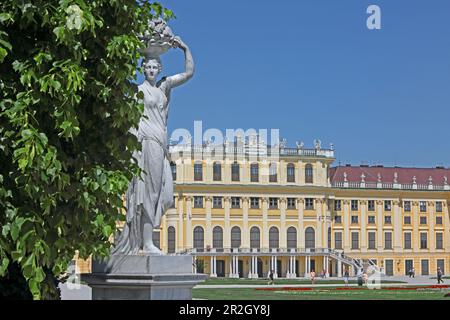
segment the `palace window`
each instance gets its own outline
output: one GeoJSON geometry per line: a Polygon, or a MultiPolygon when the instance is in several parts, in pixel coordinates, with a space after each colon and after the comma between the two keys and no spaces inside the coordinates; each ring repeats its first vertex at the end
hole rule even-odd
{"type": "Polygon", "coordinates": [[[411,212],[411,201],[404,201],[403,203],[404,211],[407,212],[411,212]]]}
{"type": "Polygon", "coordinates": [[[275,163],[270,163],[269,168],[269,182],[277,182],[277,164],[275,163]]]}
{"type": "Polygon", "coordinates": [[[328,227],[327,234],[327,248],[331,248],[331,227],[328,227]]]}
{"type": "Polygon", "coordinates": [[[427,217],[425,216],[421,216],[420,219],[420,224],[422,225],[426,225],[427,223],[427,217]]]}
{"type": "Polygon", "coordinates": [[[425,260],[421,260],[421,275],[429,275],[429,260],[427,259],[423,259],[425,260]]]}
{"type": "Polygon", "coordinates": [[[251,182],[258,182],[259,180],[259,167],[258,163],[252,163],[250,167],[251,178],[251,182]]]}
{"type": "Polygon", "coordinates": [[[335,237],[335,249],[342,249],[342,232],[336,232],[334,233],[335,237]]]}
{"type": "Polygon", "coordinates": [[[312,164],[306,164],[305,169],[305,183],[313,183],[313,168],[312,164]]]}
{"type": "Polygon", "coordinates": [[[173,181],[176,181],[177,176],[176,171],[176,163],[172,162],[170,164],[172,176],[173,181]]]}
{"type": "Polygon", "coordinates": [[[392,222],[392,217],[390,216],[385,216],[384,219],[384,223],[387,224],[391,224],[392,222]]]}
{"type": "Polygon", "coordinates": [[[411,232],[405,232],[404,235],[404,249],[411,249],[412,247],[412,236],[411,232]]]}
{"type": "Polygon", "coordinates": [[[440,268],[445,275],[445,259],[438,259],[436,260],[437,264],[436,262],[438,268],[440,268]]]}
{"type": "Polygon", "coordinates": [[[312,198],[305,198],[305,209],[308,210],[314,210],[314,199],[312,198]]]}
{"type": "Polygon", "coordinates": [[[426,212],[427,210],[427,205],[426,201],[421,201],[419,202],[420,208],[420,212],[426,212]]]}
{"type": "Polygon", "coordinates": [[[409,216],[405,216],[404,219],[404,224],[406,225],[410,225],[411,223],[411,217],[409,216]]]}
{"type": "Polygon", "coordinates": [[[427,233],[423,232],[421,233],[420,234],[420,249],[427,249],[427,233]]]}
{"type": "Polygon", "coordinates": [[[219,248],[219,249],[223,248],[223,230],[220,226],[216,226],[213,230],[213,248],[219,248]]]}
{"type": "Polygon", "coordinates": [[[203,197],[201,196],[194,196],[194,208],[203,208],[203,197]]]}
{"type": "Polygon", "coordinates": [[[436,216],[436,225],[442,225],[443,224],[443,220],[442,217],[438,216],[437,218],[436,216]]]}
{"type": "Polygon", "coordinates": [[[351,210],[354,211],[358,211],[358,200],[351,200],[351,210]]]}
{"type": "Polygon", "coordinates": [[[296,199],[294,198],[287,198],[287,209],[296,209],[296,199]]]}
{"type": "Polygon", "coordinates": [[[436,202],[436,212],[440,212],[439,213],[443,212],[443,206],[441,201],[437,201],[439,202],[436,202]]]}
{"type": "Polygon", "coordinates": [[[392,206],[392,202],[389,200],[385,200],[384,203],[384,210],[387,211],[391,211],[392,206]]]}
{"type": "Polygon", "coordinates": [[[334,216],[334,222],[338,224],[342,223],[342,216],[334,216]]]}
{"type": "Polygon", "coordinates": [[[375,211],[375,201],[373,200],[368,200],[368,211],[375,211]]]}
{"type": "Polygon", "coordinates": [[[232,175],[232,181],[240,181],[240,167],[238,163],[236,162],[234,162],[231,167],[232,175]]]}
{"type": "Polygon", "coordinates": [[[273,249],[274,248],[279,248],[279,232],[278,228],[275,227],[271,227],[269,230],[269,248],[273,249]]]}
{"type": "Polygon", "coordinates": [[[351,249],[359,249],[359,233],[357,232],[352,232],[351,235],[352,242],[351,249]]]}
{"type": "Polygon", "coordinates": [[[305,231],[305,247],[308,248],[315,248],[315,231],[312,227],[308,227],[305,231]]]}
{"type": "Polygon", "coordinates": [[[292,249],[297,248],[297,232],[296,228],[291,226],[287,230],[287,247],[288,249],[292,249]]]}
{"type": "Polygon", "coordinates": [[[353,224],[357,224],[358,222],[358,216],[351,216],[351,223],[353,224]]]}
{"type": "Polygon", "coordinates": [[[176,243],[176,232],[175,227],[171,226],[169,226],[168,229],[167,240],[168,238],[168,253],[175,253],[176,243]]]}
{"type": "Polygon", "coordinates": [[[258,227],[255,226],[251,228],[250,233],[250,244],[251,248],[260,248],[260,231],[258,227]]]}
{"type": "Polygon", "coordinates": [[[334,200],[334,210],[337,211],[341,211],[341,202],[342,204],[341,200],[334,200]]]}
{"type": "Polygon", "coordinates": [[[278,198],[274,198],[270,197],[269,200],[269,209],[278,209],[278,198]]]}
{"type": "Polygon", "coordinates": [[[368,218],[368,224],[375,224],[375,216],[371,215],[369,215],[368,218]]]}
{"type": "Polygon", "coordinates": [[[204,229],[200,226],[196,226],[198,227],[195,227],[193,232],[194,234],[193,240],[194,248],[199,249],[204,249],[204,229]]]}
{"type": "Polygon", "coordinates": [[[240,198],[238,197],[231,197],[231,208],[240,208],[240,198]]]}
{"type": "Polygon", "coordinates": [[[290,162],[287,166],[287,182],[295,182],[295,165],[291,163],[290,162]]]}
{"type": "Polygon", "coordinates": [[[251,197],[250,199],[250,203],[251,209],[258,209],[260,207],[259,202],[259,198],[257,197],[251,197]]]}
{"type": "Polygon", "coordinates": [[[203,167],[202,163],[195,163],[194,166],[194,180],[197,181],[202,181],[203,179],[202,170],[203,172],[203,167]]]}
{"type": "Polygon", "coordinates": [[[213,167],[213,180],[216,181],[221,181],[221,163],[218,162],[214,162],[213,167]]]}
{"type": "Polygon", "coordinates": [[[222,200],[223,198],[219,196],[214,196],[213,199],[213,208],[216,208],[221,209],[223,207],[222,202],[222,200]]]}
{"type": "Polygon", "coordinates": [[[368,235],[368,249],[376,249],[376,233],[374,232],[369,232],[368,235]]]}
{"type": "Polygon", "coordinates": [[[385,232],[385,249],[392,249],[392,232],[385,232]]]}
{"type": "Polygon", "coordinates": [[[234,226],[231,230],[231,247],[234,248],[239,248],[241,245],[241,230],[238,226],[234,226]]]}
{"type": "Polygon", "coordinates": [[[443,249],[443,233],[441,232],[437,232],[436,235],[435,239],[436,241],[436,249],[443,249]]]}

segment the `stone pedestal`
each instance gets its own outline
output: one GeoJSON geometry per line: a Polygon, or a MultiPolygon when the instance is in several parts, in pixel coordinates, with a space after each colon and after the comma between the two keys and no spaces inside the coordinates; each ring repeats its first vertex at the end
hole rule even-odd
{"type": "Polygon", "coordinates": [[[92,300],[188,300],[192,299],[192,288],[199,283],[206,279],[206,274],[193,274],[192,256],[136,255],[113,255],[106,261],[93,261],[91,274],[83,274],[80,279],[86,282],[92,289],[92,300]]]}

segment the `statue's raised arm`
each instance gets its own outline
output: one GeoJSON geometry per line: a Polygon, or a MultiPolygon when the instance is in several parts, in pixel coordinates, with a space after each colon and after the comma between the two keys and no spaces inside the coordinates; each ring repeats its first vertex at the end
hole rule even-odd
{"type": "Polygon", "coordinates": [[[176,36],[173,40],[173,46],[179,48],[183,50],[185,55],[185,71],[183,72],[166,78],[166,86],[170,89],[181,85],[188,81],[193,76],[194,72],[194,63],[192,55],[190,50],[188,46],[182,41],[180,37],[176,36]]]}

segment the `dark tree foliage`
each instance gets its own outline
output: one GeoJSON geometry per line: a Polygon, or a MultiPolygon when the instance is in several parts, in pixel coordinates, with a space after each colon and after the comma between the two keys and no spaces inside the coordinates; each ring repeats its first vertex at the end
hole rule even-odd
{"type": "Polygon", "coordinates": [[[173,13],[159,4],[133,0],[31,0],[5,0],[0,3],[0,251],[1,292],[5,294],[8,281],[15,277],[17,286],[25,279],[30,291],[21,293],[23,298],[46,299],[58,298],[56,278],[63,274],[77,249],[81,258],[108,255],[110,239],[116,228],[116,221],[123,219],[123,195],[132,176],[140,171],[132,159],[132,152],[140,148],[135,137],[128,132],[131,127],[136,127],[144,107],[135,98],[137,88],[133,83],[142,45],[137,36],[147,29],[148,19],[156,16],[170,19],[173,13]]]}

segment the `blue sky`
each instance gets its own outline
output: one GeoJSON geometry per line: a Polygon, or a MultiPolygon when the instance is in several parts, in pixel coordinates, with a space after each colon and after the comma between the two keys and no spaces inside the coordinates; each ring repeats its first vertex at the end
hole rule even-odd
{"type": "MultiPolygon", "coordinates": [[[[169,132],[176,128],[193,129],[194,120],[203,120],[203,128],[217,128],[224,131],[228,128],[278,128],[282,136],[294,147],[297,140],[305,140],[305,146],[312,147],[314,138],[320,138],[324,147],[333,142],[336,150],[337,163],[359,163],[411,166],[450,166],[450,26],[450,0],[417,1],[405,0],[279,0],[275,1],[261,0],[160,0],[164,5],[172,9],[178,18],[170,22],[172,29],[191,47],[196,65],[196,74],[189,83],[173,91],[169,117],[169,132]],[[366,28],[367,8],[371,4],[380,5],[382,14],[382,29],[371,31],[366,28]]],[[[163,56],[164,73],[169,75],[183,70],[183,56],[181,51],[173,51],[163,56]]]]}

